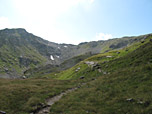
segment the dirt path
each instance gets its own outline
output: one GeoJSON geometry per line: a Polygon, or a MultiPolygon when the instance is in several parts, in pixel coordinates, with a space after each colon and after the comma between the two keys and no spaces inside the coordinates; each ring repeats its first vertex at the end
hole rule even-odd
{"type": "Polygon", "coordinates": [[[69,89],[64,92],[63,92],[60,94],[51,98],[46,100],[46,102],[47,106],[37,111],[35,114],[48,114],[50,110],[52,105],[56,102],[60,100],[62,97],[63,96],[74,91],[82,86],[86,84],[87,83],[82,83],[81,86],[69,89]]]}

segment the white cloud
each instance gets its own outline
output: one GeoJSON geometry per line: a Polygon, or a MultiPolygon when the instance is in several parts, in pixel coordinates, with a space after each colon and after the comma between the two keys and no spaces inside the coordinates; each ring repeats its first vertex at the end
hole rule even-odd
{"type": "Polygon", "coordinates": [[[77,8],[77,6],[80,6],[84,8],[85,9],[95,1],[93,0],[14,0],[14,6],[19,15],[22,17],[24,24],[16,25],[19,26],[22,28],[24,28],[28,31],[36,35],[53,42],[62,43],[70,43],[77,44],[81,41],[75,41],[65,32],[66,31],[61,29],[59,28],[61,27],[57,26],[58,22],[58,18],[60,18],[60,16],[66,12],[71,10],[71,8],[77,8]]]}
{"type": "Polygon", "coordinates": [[[6,17],[0,17],[0,29],[11,28],[12,27],[8,18],[6,17]]]}
{"type": "Polygon", "coordinates": [[[112,35],[110,34],[98,33],[96,33],[96,40],[107,40],[112,38],[112,35]]]}
{"type": "Polygon", "coordinates": [[[95,0],[92,0],[88,1],[92,4],[94,1],[95,0]]]}
{"type": "Polygon", "coordinates": [[[56,18],[56,16],[57,16],[73,7],[74,6],[81,4],[84,6],[89,3],[91,4],[95,1],[93,0],[13,0],[15,1],[14,4],[18,11],[19,11],[21,15],[26,16],[32,16],[29,18],[35,18],[37,17],[42,18],[47,16],[49,19],[56,18]]]}

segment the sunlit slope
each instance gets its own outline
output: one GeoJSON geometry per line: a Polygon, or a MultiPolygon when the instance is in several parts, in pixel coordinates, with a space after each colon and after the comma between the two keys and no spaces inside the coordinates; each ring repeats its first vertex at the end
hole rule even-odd
{"type": "Polygon", "coordinates": [[[51,109],[50,114],[62,113],[63,114],[78,114],[80,113],[85,114],[89,113],[94,114],[146,114],[152,114],[152,93],[151,95],[152,87],[152,38],[151,36],[144,41],[122,50],[119,50],[119,54],[115,51],[95,56],[88,59],[85,61],[96,61],[100,64],[101,74],[96,69],[93,71],[83,62],[74,67],[69,70],[62,72],[58,78],[61,79],[68,79],[79,78],[83,75],[85,78],[81,80],[88,79],[86,78],[92,77],[89,79],[96,78],[91,82],[87,84],[87,85],[72,93],[68,96],[66,96],[54,105],[51,109]],[[76,74],[74,74],[76,68],[80,67],[82,69],[76,74]],[[90,69],[87,74],[83,72],[90,69]],[[113,57],[104,57],[107,56],[114,56],[113,57]]]}
{"type": "MultiPolygon", "coordinates": [[[[58,79],[77,79],[81,77],[82,77],[86,78],[99,76],[112,73],[113,72],[118,69],[125,67],[125,65],[129,65],[137,62],[137,60],[133,59],[133,56],[131,59],[131,55],[135,55],[138,51],[136,50],[141,50],[141,48],[141,46],[148,45],[146,44],[152,43],[149,41],[152,36],[150,36],[146,39],[144,40],[133,44],[125,48],[118,50],[116,50],[110,51],[106,53],[102,53],[91,57],[79,63],[73,67],[60,73],[55,76],[58,79]],[[119,63],[115,64],[114,64],[112,63],[116,61],[119,63]],[[124,62],[120,62],[120,61],[122,58],[124,62]],[[128,63],[131,62],[133,63],[128,63]]],[[[142,50],[141,52],[140,58],[143,55],[142,50]]],[[[138,55],[137,58],[139,55],[138,53],[138,55]]],[[[135,56],[134,58],[136,58],[135,56]]],[[[141,62],[142,64],[142,61],[141,62]]]]}

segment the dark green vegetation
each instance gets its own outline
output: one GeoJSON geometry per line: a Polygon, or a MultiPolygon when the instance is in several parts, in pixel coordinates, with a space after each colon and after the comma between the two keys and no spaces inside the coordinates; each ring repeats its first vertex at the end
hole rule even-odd
{"type": "MultiPolygon", "coordinates": [[[[0,110],[5,111],[9,114],[28,114],[36,110],[45,106],[45,100],[59,94],[64,91],[70,88],[76,87],[80,85],[80,83],[87,83],[83,87],[76,90],[68,94],[61,99],[57,102],[51,107],[50,114],[88,114],[86,113],[95,114],[152,114],[152,93],[151,95],[152,87],[152,35],[143,35],[145,36],[134,37],[130,38],[126,37],[123,39],[116,39],[112,40],[95,42],[85,43],[79,44],[80,48],[90,52],[91,49],[95,51],[93,52],[85,54],[80,52],[79,56],[69,57],[70,59],[58,65],[50,64],[52,65],[44,65],[42,61],[50,62],[45,55],[39,52],[36,48],[37,47],[31,46],[35,49],[35,53],[39,54],[37,61],[40,60],[39,65],[43,64],[44,66],[32,65],[30,69],[24,72],[30,78],[26,79],[17,79],[13,80],[7,79],[0,79],[0,110]],[[98,54],[95,53],[99,47],[102,53],[98,54]],[[100,43],[104,43],[103,44],[99,46],[100,43]],[[97,46],[98,48],[92,48],[97,46]],[[96,54],[92,56],[92,54],[96,54]]],[[[74,49],[71,44],[71,50],[74,49]]],[[[11,60],[15,60],[16,54],[15,57],[11,60]]],[[[5,53],[11,51],[4,51],[5,53]]],[[[9,71],[8,68],[4,70],[9,71]]],[[[61,44],[61,45],[65,46],[65,44],[61,44]]],[[[77,46],[77,50],[79,50],[77,46]]],[[[32,58],[31,56],[28,58],[32,58]]]]}
{"type": "MultiPolygon", "coordinates": [[[[78,45],[64,44],[59,44],[47,41],[30,33],[29,33],[24,29],[3,29],[5,30],[0,30],[0,77],[5,78],[18,78],[24,76],[24,72],[26,72],[26,70],[31,71],[31,73],[29,72],[27,73],[33,75],[33,73],[32,69],[37,68],[35,69],[41,68],[46,65],[46,68],[49,68],[55,70],[62,70],[63,68],[62,66],[63,65],[66,64],[66,68],[64,68],[64,69],[68,68],[74,65],[78,62],[79,62],[79,57],[85,60],[84,54],[89,53],[93,54],[97,54],[101,52],[104,52],[109,51],[115,49],[119,49],[131,44],[139,41],[143,39],[147,36],[131,37],[126,37],[118,39],[114,39],[106,41],[98,41],[88,42],[82,43],[78,45]],[[55,69],[51,67],[55,65],[59,65],[59,68],[55,69]],[[67,64],[68,63],[63,61],[67,60],[71,61],[71,65],[67,64]],[[62,65],[61,65],[59,64],[63,63],[62,65]]],[[[41,74],[47,73],[52,71],[53,70],[47,71],[46,69],[46,71],[38,73],[41,74]]]]}

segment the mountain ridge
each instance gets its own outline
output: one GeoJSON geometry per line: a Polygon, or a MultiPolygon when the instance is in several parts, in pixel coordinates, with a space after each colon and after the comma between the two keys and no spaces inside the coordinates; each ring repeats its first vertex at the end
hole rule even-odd
{"type": "Polygon", "coordinates": [[[25,29],[21,28],[17,28],[19,29],[6,29],[0,30],[0,55],[1,53],[0,61],[1,65],[0,66],[0,77],[7,78],[12,78],[21,77],[23,76],[25,71],[31,68],[35,68],[40,66],[49,64],[54,65],[59,65],[65,61],[74,57],[88,53],[95,54],[106,52],[115,49],[119,49],[127,46],[132,44],[132,43],[140,41],[144,39],[147,35],[140,36],[134,37],[128,37],[116,39],[112,39],[105,41],[96,41],[81,43],[79,45],[65,44],[61,44],[50,42],[32,34],[33,33],[28,33],[25,29]]]}

